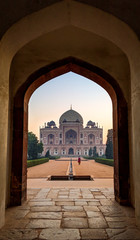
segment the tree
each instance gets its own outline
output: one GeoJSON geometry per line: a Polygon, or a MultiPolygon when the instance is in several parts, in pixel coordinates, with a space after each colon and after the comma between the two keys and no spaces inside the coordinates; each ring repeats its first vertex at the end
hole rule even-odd
{"type": "Polygon", "coordinates": [[[38,153],[40,153],[40,155],[43,151],[43,143],[41,141],[39,144],[38,142],[37,149],[38,153]]]}
{"type": "Polygon", "coordinates": [[[50,157],[50,153],[49,150],[48,150],[45,155],[46,158],[49,158],[50,157]]]}
{"type": "Polygon", "coordinates": [[[112,141],[108,140],[106,146],[106,153],[105,154],[107,159],[113,159],[113,145],[112,141]]]}
{"type": "Polygon", "coordinates": [[[98,155],[96,147],[96,145],[93,149],[93,157],[98,157],[98,155]]]}
{"type": "Polygon", "coordinates": [[[43,144],[38,142],[38,140],[35,134],[31,132],[28,132],[28,156],[30,159],[34,159],[38,157],[38,153],[42,153],[43,149],[43,144]]]}
{"type": "Polygon", "coordinates": [[[90,146],[89,152],[89,156],[92,156],[93,151],[91,147],[90,146]]]}

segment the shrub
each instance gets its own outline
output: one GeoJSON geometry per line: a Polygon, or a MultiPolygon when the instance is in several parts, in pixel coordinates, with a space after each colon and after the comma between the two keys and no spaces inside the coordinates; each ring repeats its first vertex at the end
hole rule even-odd
{"type": "Polygon", "coordinates": [[[49,160],[50,159],[54,160],[52,159],[56,160],[54,159],[59,159],[61,157],[59,156],[49,156],[49,160]]]}
{"type": "Polygon", "coordinates": [[[94,160],[96,158],[93,156],[83,156],[84,159],[94,160]]]}
{"type": "Polygon", "coordinates": [[[114,159],[110,159],[100,158],[95,158],[95,161],[99,163],[111,166],[114,166],[114,159]]]}
{"type": "Polygon", "coordinates": [[[27,168],[38,165],[48,162],[50,160],[47,158],[41,158],[37,159],[27,160],[27,168]]]}

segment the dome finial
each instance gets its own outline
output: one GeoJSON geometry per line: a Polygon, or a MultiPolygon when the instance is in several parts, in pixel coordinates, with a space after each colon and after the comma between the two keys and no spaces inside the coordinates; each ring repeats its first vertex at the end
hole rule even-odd
{"type": "Polygon", "coordinates": [[[70,106],[70,110],[72,110],[72,103],[70,106]]]}

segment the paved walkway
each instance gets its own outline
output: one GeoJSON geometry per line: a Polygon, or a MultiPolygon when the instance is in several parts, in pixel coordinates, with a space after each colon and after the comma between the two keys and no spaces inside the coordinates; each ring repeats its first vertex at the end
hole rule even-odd
{"type": "Polygon", "coordinates": [[[133,240],[140,240],[140,229],[137,228],[135,223],[134,210],[130,207],[123,207],[116,203],[114,199],[113,187],[113,168],[96,163],[93,161],[83,161],[79,167],[76,161],[73,164],[75,174],[80,175],[93,175],[96,181],[46,181],[48,175],[63,175],[67,174],[69,161],[51,161],[48,163],[28,169],[28,195],[28,199],[22,206],[10,208],[6,210],[6,224],[0,231],[0,240],[70,240],[133,240]]]}
{"type": "Polygon", "coordinates": [[[119,206],[114,200],[113,188],[104,188],[100,189],[96,188],[66,188],[62,188],[28,189],[28,201],[23,206],[15,207],[7,209],[6,216],[6,224],[0,231],[0,240],[41,240],[45,239],[50,240],[74,240],[78,239],[89,240],[136,240],[134,239],[140,240],[140,229],[137,228],[135,224],[134,211],[132,208],[119,206]]]}
{"type": "Polygon", "coordinates": [[[89,160],[89,161],[82,160],[80,166],[77,162],[77,158],[73,158],[73,174],[76,175],[92,175],[94,179],[94,181],[47,181],[47,177],[51,175],[67,175],[69,172],[69,158],[67,158],[66,161],[62,159],[55,161],[56,160],[51,160],[47,163],[42,164],[34,167],[28,168],[28,177],[27,184],[28,188],[49,188],[54,187],[58,188],[65,187],[69,188],[90,187],[92,188],[97,187],[113,187],[114,184],[113,177],[114,168],[109,166],[97,163],[93,160],[89,160]]]}
{"type": "Polygon", "coordinates": [[[112,187],[113,189],[114,184],[114,180],[112,179],[94,179],[94,181],[49,181],[45,178],[37,178],[33,179],[28,179],[27,182],[27,187],[30,188],[53,188],[51,187],[60,188],[64,187],[67,188],[81,188],[79,187],[86,188],[92,188],[99,187],[97,188],[108,187],[112,187]]]}
{"type": "MultiPolygon", "coordinates": [[[[80,166],[77,162],[78,161],[73,161],[73,171],[75,175],[91,175],[95,178],[113,178],[114,169],[113,167],[97,163],[93,160],[90,160],[86,161],[81,161],[81,162],[80,166]]],[[[56,160],[51,160],[47,163],[46,163],[29,168],[28,169],[28,178],[41,178],[41,177],[45,178],[49,175],[67,175],[69,167],[69,161],[64,161],[64,159],[62,159],[55,161],[56,160]]],[[[76,159],[72,158],[74,159],[72,160],[78,160],[76,159]]]]}

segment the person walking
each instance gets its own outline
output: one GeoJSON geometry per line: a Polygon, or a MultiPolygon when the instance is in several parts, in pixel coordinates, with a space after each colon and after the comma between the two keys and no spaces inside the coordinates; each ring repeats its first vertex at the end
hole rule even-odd
{"type": "Polygon", "coordinates": [[[79,157],[78,157],[78,162],[79,166],[81,162],[81,158],[79,157]]]}

